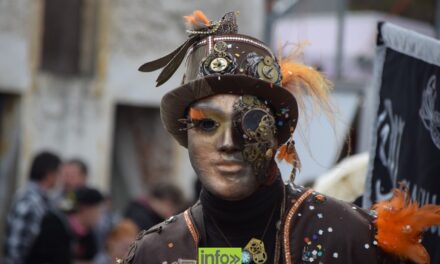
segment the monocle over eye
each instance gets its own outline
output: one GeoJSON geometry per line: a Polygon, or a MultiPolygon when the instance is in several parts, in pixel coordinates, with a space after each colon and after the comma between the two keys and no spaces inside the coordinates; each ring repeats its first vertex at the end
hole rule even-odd
{"type": "Polygon", "coordinates": [[[262,120],[265,116],[269,115],[267,112],[262,109],[251,109],[244,114],[242,118],[241,125],[243,132],[247,134],[249,137],[249,132],[256,132],[262,120]]]}

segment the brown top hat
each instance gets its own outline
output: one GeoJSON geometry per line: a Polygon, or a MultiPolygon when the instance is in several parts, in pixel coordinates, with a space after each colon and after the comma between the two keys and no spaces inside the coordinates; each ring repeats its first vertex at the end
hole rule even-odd
{"type": "Polygon", "coordinates": [[[204,24],[190,31],[189,39],[177,49],[168,55],[159,59],[142,65],[138,70],[150,72],[164,67],[157,80],[157,87],[169,79],[186,56],[186,72],[183,78],[181,86],[167,93],[161,101],[161,117],[165,127],[176,139],[182,146],[187,147],[187,139],[186,124],[177,121],[186,117],[189,107],[198,100],[219,94],[253,95],[266,102],[274,110],[278,132],[278,139],[280,143],[287,141],[291,136],[297,124],[298,108],[295,97],[280,85],[283,77],[277,59],[269,48],[262,42],[254,38],[237,33],[237,27],[235,13],[227,13],[220,21],[206,23],[205,19],[196,16],[192,16],[193,24],[204,24]]]}

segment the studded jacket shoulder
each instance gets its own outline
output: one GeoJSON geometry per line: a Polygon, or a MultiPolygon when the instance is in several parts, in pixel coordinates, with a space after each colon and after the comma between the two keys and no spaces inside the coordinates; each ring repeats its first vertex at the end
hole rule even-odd
{"type": "MultiPolygon", "coordinates": [[[[364,210],[352,204],[335,199],[313,191],[308,189],[301,197],[305,197],[297,208],[294,206],[299,202],[294,197],[289,201],[292,205],[286,213],[286,218],[284,222],[283,231],[284,241],[283,245],[284,259],[283,263],[289,264],[296,263],[354,263],[358,264],[381,263],[405,263],[394,257],[384,253],[377,245],[375,238],[376,233],[374,223],[375,218],[364,210]]],[[[290,183],[290,192],[295,191],[297,187],[290,183]]]]}
{"type": "MultiPolygon", "coordinates": [[[[362,209],[351,204],[331,198],[308,189],[296,186],[288,183],[285,187],[285,208],[280,227],[281,253],[280,263],[292,264],[297,263],[354,263],[359,264],[384,263],[404,263],[393,257],[385,254],[378,248],[375,241],[374,218],[362,209]]],[[[197,252],[200,239],[199,226],[203,216],[202,205],[198,202],[183,213],[172,217],[146,231],[142,231],[135,242],[133,243],[127,256],[121,263],[165,263],[170,264],[189,263],[197,263],[197,252]]]]}
{"type": "Polygon", "coordinates": [[[163,222],[153,227],[146,231],[145,230],[140,232],[137,238],[132,244],[126,258],[120,262],[126,264],[139,263],[168,263],[166,264],[183,263],[187,264],[196,263],[195,257],[197,248],[186,223],[185,216],[188,217],[188,210],[183,213],[169,218],[163,222]]]}

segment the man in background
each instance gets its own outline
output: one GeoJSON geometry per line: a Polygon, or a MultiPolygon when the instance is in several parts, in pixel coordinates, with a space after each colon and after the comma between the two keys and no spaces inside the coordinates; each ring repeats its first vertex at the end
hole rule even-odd
{"type": "MultiPolygon", "coordinates": [[[[87,164],[83,159],[75,158],[65,162],[62,167],[62,177],[61,189],[56,199],[58,207],[62,210],[66,212],[72,211],[74,208],[76,200],[75,193],[77,190],[88,186],[87,181],[90,176],[87,164]]],[[[103,251],[105,244],[105,238],[110,230],[114,221],[111,211],[111,202],[110,197],[106,197],[102,204],[102,211],[100,219],[98,223],[94,228],[94,234],[96,237],[98,251],[103,251]]]]}
{"type": "Polygon", "coordinates": [[[4,248],[5,264],[18,264],[25,263],[25,260],[34,242],[40,231],[43,218],[51,207],[48,196],[49,191],[55,187],[60,174],[61,159],[56,155],[49,152],[42,152],[35,157],[31,166],[29,181],[23,189],[21,189],[15,194],[14,199],[6,220],[6,239],[4,248]]]}
{"type": "Polygon", "coordinates": [[[165,219],[179,212],[182,207],[183,196],[180,190],[176,187],[170,184],[164,183],[159,183],[152,187],[150,194],[145,197],[140,197],[130,202],[125,213],[125,217],[133,221],[138,226],[139,230],[147,230],[151,227],[161,222],[165,219]]]}
{"type": "Polygon", "coordinates": [[[104,198],[98,190],[92,188],[80,187],[74,193],[75,200],[73,208],[65,215],[54,208],[48,211],[42,221],[40,232],[36,239],[26,259],[26,264],[51,264],[90,263],[97,254],[98,250],[97,238],[92,229],[95,229],[99,220],[102,216],[102,203],[104,198]]]}
{"type": "Polygon", "coordinates": [[[61,192],[59,198],[56,198],[58,206],[63,210],[67,211],[72,209],[74,197],[74,193],[76,189],[86,186],[88,175],[88,168],[84,161],[77,159],[71,159],[63,164],[61,172],[62,186],[61,192]]]}
{"type": "Polygon", "coordinates": [[[63,164],[62,170],[62,177],[65,191],[73,191],[78,188],[86,185],[88,174],[88,168],[84,161],[77,159],[72,159],[63,164]]]}

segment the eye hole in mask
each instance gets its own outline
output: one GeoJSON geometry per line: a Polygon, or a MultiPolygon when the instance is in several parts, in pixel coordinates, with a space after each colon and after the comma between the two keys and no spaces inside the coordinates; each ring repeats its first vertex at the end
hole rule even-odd
{"type": "Polygon", "coordinates": [[[205,118],[206,119],[198,120],[194,120],[194,126],[206,132],[210,132],[215,130],[218,126],[219,128],[219,123],[211,119],[205,118]]]}

